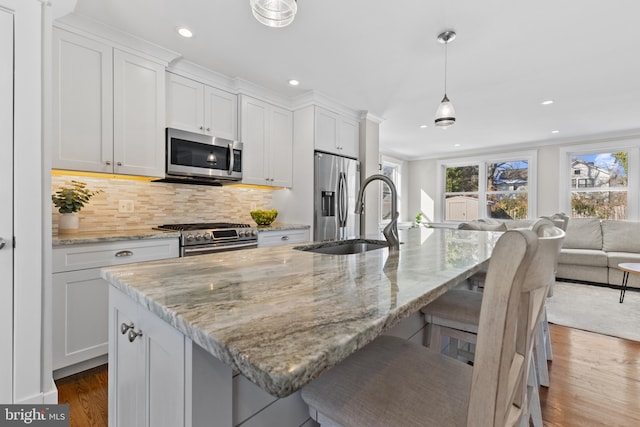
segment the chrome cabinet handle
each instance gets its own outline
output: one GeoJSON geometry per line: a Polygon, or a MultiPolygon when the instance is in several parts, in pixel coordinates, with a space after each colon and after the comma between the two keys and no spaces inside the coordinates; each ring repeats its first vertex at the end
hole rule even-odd
{"type": "Polygon", "coordinates": [[[135,254],[131,251],[127,250],[122,250],[124,251],[120,251],[115,254],[116,257],[125,257],[132,256],[135,254]]]}
{"type": "Polygon", "coordinates": [[[122,166],[122,162],[117,162],[116,165],[118,166],[122,166]]]}
{"type": "Polygon", "coordinates": [[[121,334],[126,334],[129,330],[134,328],[134,325],[132,321],[131,323],[127,325],[128,324],[123,323],[121,324],[120,329],[121,334]]]}
{"type": "Polygon", "coordinates": [[[110,165],[113,163],[109,160],[108,159],[105,163],[107,164],[105,165],[110,165]]]}
{"type": "Polygon", "coordinates": [[[204,129],[203,126],[200,126],[199,129],[202,130],[204,129]]]}
{"type": "Polygon", "coordinates": [[[289,236],[285,235],[284,234],[281,238],[281,240],[285,241],[289,240],[289,236]]]}
{"type": "Polygon", "coordinates": [[[206,131],[209,132],[212,130],[210,128],[206,128],[206,131]]]}
{"type": "Polygon", "coordinates": [[[131,343],[132,342],[138,337],[141,337],[143,334],[141,330],[140,330],[137,332],[132,329],[128,331],[128,339],[131,343]]]}
{"type": "Polygon", "coordinates": [[[6,241],[2,238],[0,238],[0,249],[3,249],[5,247],[6,241]]]}

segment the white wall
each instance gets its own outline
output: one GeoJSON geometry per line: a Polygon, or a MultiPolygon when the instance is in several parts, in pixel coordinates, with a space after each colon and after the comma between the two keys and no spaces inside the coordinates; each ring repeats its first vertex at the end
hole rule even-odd
{"type": "Polygon", "coordinates": [[[423,212],[423,220],[428,221],[435,221],[435,203],[437,195],[437,160],[426,160],[412,161],[408,162],[407,173],[408,182],[407,185],[407,202],[409,218],[414,219],[419,212],[423,212]]]}

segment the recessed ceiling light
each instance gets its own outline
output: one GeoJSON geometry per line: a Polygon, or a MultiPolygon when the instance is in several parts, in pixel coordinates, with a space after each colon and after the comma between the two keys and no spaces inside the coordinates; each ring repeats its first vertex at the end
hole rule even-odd
{"type": "Polygon", "coordinates": [[[425,124],[421,125],[420,124],[420,128],[422,128],[423,129],[429,127],[425,124]]]}
{"type": "Polygon", "coordinates": [[[559,130],[552,130],[551,132],[552,134],[556,134],[560,132],[559,130]]]}
{"type": "Polygon", "coordinates": [[[298,80],[292,79],[288,81],[289,85],[294,86],[298,86],[300,82],[298,80]]]}
{"type": "Polygon", "coordinates": [[[454,147],[460,147],[461,144],[454,144],[454,147]]]}
{"type": "Polygon", "coordinates": [[[178,33],[183,37],[187,38],[191,38],[193,35],[192,31],[185,27],[179,27],[177,30],[178,33]]]}
{"type": "Polygon", "coordinates": [[[550,99],[548,100],[543,100],[545,101],[541,102],[541,105],[550,105],[554,103],[554,100],[550,99]]]}

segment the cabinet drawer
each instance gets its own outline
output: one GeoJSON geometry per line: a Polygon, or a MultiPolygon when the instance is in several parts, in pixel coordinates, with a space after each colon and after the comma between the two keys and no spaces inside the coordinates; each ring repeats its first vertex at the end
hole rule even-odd
{"type": "Polygon", "coordinates": [[[169,239],[160,239],[129,241],[72,245],[54,248],[52,257],[54,273],[124,264],[145,261],[179,257],[178,238],[169,239]]]}
{"type": "Polygon", "coordinates": [[[299,229],[295,230],[265,231],[260,231],[258,235],[258,247],[265,247],[288,244],[295,243],[308,242],[310,239],[310,234],[309,229],[299,229]]]}

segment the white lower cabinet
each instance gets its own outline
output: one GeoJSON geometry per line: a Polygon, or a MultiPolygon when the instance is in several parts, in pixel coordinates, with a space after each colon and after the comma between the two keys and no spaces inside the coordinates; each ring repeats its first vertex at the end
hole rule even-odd
{"type": "Polygon", "coordinates": [[[183,335],[177,330],[121,291],[111,286],[109,290],[109,427],[150,426],[185,427],[298,427],[302,426],[313,427],[318,425],[309,417],[308,408],[297,391],[284,399],[270,395],[183,335]]]}
{"type": "Polygon", "coordinates": [[[59,378],[106,363],[106,356],[108,352],[108,284],[100,275],[100,268],[129,263],[178,257],[178,238],[88,244],[83,244],[54,247],[53,253],[52,306],[52,345],[54,377],[59,378]]]}
{"type": "Polygon", "coordinates": [[[133,426],[176,427],[185,426],[185,336],[149,311],[115,288],[109,287],[110,306],[109,353],[109,427],[126,427],[133,426]]]}
{"type": "Polygon", "coordinates": [[[267,247],[287,244],[296,243],[301,243],[310,241],[310,229],[295,229],[293,230],[287,230],[259,231],[258,236],[258,247],[267,247]]]}

